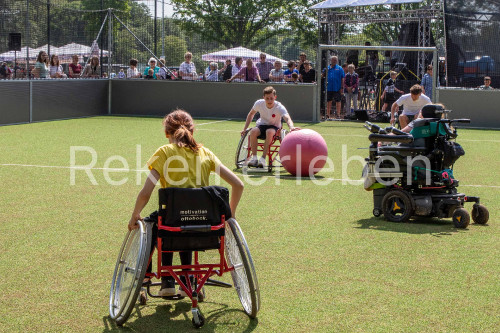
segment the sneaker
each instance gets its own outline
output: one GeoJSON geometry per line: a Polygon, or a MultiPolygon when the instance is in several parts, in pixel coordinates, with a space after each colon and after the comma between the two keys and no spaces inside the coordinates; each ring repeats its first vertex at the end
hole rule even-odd
{"type": "Polygon", "coordinates": [[[161,286],[161,288],[159,292],[158,291],[158,296],[163,296],[161,297],[168,296],[175,296],[176,294],[175,287],[175,283],[174,279],[170,276],[168,277],[162,277],[161,286]]]}
{"type": "Polygon", "coordinates": [[[257,167],[258,165],[258,161],[257,156],[253,155],[250,159],[247,164],[247,166],[252,167],[257,167]]]}
{"type": "Polygon", "coordinates": [[[266,161],[264,157],[260,157],[258,161],[258,163],[257,167],[262,168],[266,167],[266,161]]]}

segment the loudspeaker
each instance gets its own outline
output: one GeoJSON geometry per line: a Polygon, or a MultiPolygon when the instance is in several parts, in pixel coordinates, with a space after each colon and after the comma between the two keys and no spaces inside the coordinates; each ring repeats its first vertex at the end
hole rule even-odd
{"type": "Polygon", "coordinates": [[[9,33],[9,40],[8,47],[9,51],[21,51],[21,33],[9,33]]]}
{"type": "Polygon", "coordinates": [[[355,115],[358,120],[367,121],[369,120],[368,115],[368,114],[367,110],[354,110],[355,115]]]}

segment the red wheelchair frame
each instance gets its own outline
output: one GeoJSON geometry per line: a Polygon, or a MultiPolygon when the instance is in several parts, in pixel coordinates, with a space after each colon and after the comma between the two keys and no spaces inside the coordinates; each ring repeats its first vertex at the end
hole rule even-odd
{"type": "MultiPolygon", "coordinates": [[[[287,133],[285,129],[281,128],[277,130],[269,146],[267,154],[267,164],[268,172],[271,172],[273,167],[278,167],[282,165],[278,158],[279,151],[281,143],[287,133]],[[273,162],[277,162],[280,164],[277,165],[273,162]]],[[[247,160],[251,155],[250,139],[248,135],[252,128],[249,128],[241,137],[237,148],[235,160],[236,168],[242,168],[247,160]]],[[[262,139],[258,139],[257,154],[264,152],[264,142],[258,140],[262,139]]]]}
{"type": "MultiPolygon", "coordinates": [[[[232,218],[226,220],[224,215],[220,215],[220,225],[183,225],[174,227],[165,225],[161,215],[158,218],[157,257],[157,272],[147,273],[147,269],[153,258],[152,239],[154,220],[138,221],[139,228],[128,232],[122,247],[116,264],[111,287],[110,298],[110,315],[120,327],[126,322],[132,311],[138,298],[141,305],[145,305],[147,301],[147,296],[176,300],[183,299],[180,295],[166,297],[152,294],[150,286],[160,286],[161,282],[153,283],[142,283],[145,277],[160,279],[171,275],[190,299],[192,303],[192,322],[196,329],[204,325],[205,320],[198,306],[198,302],[203,302],[206,296],[204,290],[204,285],[231,288],[230,284],[210,279],[213,275],[220,276],[230,271],[233,282],[245,312],[250,318],[255,318],[260,306],[260,295],[257,278],[250,253],[243,234],[236,220],[232,218]],[[172,233],[184,233],[194,232],[197,238],[208,240],[206,244],[190,246],[179,250],[163,250],[162,231],[172,233]],[[162,254],[167,253],[180,252],[183,251],[194,251],[194,263],[190,265],[174,265],[168,266],[162,264],[162,254]],[[200,263],[198,251],[213,250],[218,250],[218,262],[205,264],[200,263]],[[211,238],[205,238],[204,233],[211,238]]],[[[185,240],[192,236],[181,238],[183,246],[185,240]]],[[[169,236],[171,241],[176,236],[169,236]]]]}

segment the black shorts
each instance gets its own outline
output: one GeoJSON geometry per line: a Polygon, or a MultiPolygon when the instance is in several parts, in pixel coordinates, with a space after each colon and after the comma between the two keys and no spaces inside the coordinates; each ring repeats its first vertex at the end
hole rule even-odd
{"type": "Polygon", "coordinates": [[[327,94],[327,101],[331,101],[334,100],[336,102],[341,102],[342,98],[342,94],[341,96],[340,91],[328,91],[327,94]]]}
{"type": "Polygon", "coordinates": [[[258,140],[259,139],[265,140],[266,138],[266,133],[267,129],[274,128],[276,132],[280,129],[279,128],[273,125],[258,125],[259,131],[260,129],[260,135],[258,136],[258,140]]]}

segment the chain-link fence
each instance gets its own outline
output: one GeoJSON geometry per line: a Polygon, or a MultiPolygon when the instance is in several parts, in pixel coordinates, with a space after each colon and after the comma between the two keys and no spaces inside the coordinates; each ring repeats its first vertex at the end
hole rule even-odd
{"type": "MultiPolygon", "coordinates": [[[[166,66],[176,74],[181,63],[185,61],[184,54],[189,51],[193,54],[192,61],[196,68],[196,74],[204,74],[210,62],[216,61],[219,71],[224,65],[224,60],[231,59],[234,66],[235,57],[251,58],[258,62],[260,53],[265,51],[268,61],[280,60],[283,64],[290,60],[298,60],[301,52],[305,51],[311,59],[315,59],[314,45],[307,46],[301,45],[291,33],[264,28],[245,40],[236,40],[232,42],[212,40],[196,32],[188,32],[181,27],[183,20],[167,17],[163,1],[91,0],[1,0],[0,5],[0,62],[6,62],[11,72],[10,78],[75,77],[91,77],[126,76],[132,58],[137,59],[137,73],[147,76],[150,57],[164,58],[166,66]],[[47,74],[37,68],[37,58],[40,52],[45,52],[48,56],[48,70],[47,74]],[[93,56],[97,56],[99,65],[93,62],[92,75],[84,74],[85,68],[93,56]],[[62,68],[63,76],[52,73],[58,70],[50,68],[52,56],[57,56],[52,65],[57,67],[57,59],[62,68]],[[82,67],[80,73],[72,66],[73,61],[82,67]],[[212,53],[229,50],[226,54],[219,56],[212,53]]],[[[220,24],[227,30],[244,19],[249,19],[234,16],[228,23],[226,18],[220,20],[220,24]]]]}
{"type": "MultiPolygon", "coordinates": [[[[500,81],[500,43],[498,36],[500,25],[500,2],[496,0],[477,0],[470,2],[459,0],[444,1],[445,21],[430,20],[430,40],[424,45],[419,40],[419,23],[399,21],[381,22],[357,21],[346,16],[346,21],[336,26],[336,41],[329,41],[321,23],[318,30],[316,12],[307,8],[320,0],[305,2],[301,10],[295,9],[297,14],[280,20],[268,20],[266,24],[252,26],[252,22],[260,20],[263,16],[221,15],[215,15],[193,22],[182,15],[182,8],[176,7],[175,15],[172,19],[172,10],[165,12],[165,6],[172,8],[166,0],[0,0],[0,62],[6,62],[0,69],[0,78],[89,77],[126,76],[132,59],[136,59],[138,76],[147,76],[150,57],[164,58],[166,66],[176,75],[186,53],[191,52],[197,80],[210,72],[209,64],[215,61],[218,72],[216,79],[221,80],[226,59],[230,59],[234,68],[236,57],[251,58],[256,62],[260,61],[260,52],[266,52],[267,61],[279,60],[286,71],[288,60],[299,60],[299,54],[304,51],[317,70],[327,65],[327,59],[321,67],[316,62],[317,35],[321,44],[364,45],[368,40],[374,45],[413,46],[437,46],[440,56],[439,77],[441,86],[476,87],[482,85],[485,76],[491,76],[493,86],[500,81]],[[290,28],[292,17],[308,28],[309,40],[304,40],[299,28],[290,28]],[[47,54],[47,70],[36,61],[41,51],[47,54]],[[84,69],[93,55],[97,57],[90,69],[84,69]],[[53,62],[54,66],[50,66],[51,56],[58,56],[53,62]]],[[[386,53],[379,53],[377,73],[385,73],[403,64],[412,72],[421,78],[428,59],[423,62],[410,53],[386,53]]],[[[338,56],[341,63],[352,62],[358,67],[367,66],[366,53],[362,51],[338,56]]],[[[367,6],[337,10],[339,14],[368,12],[395,11],[393,6],[367,6]]],[[[401,12],[426,8],[430,0],[419,4],[405,4],[397,8],[401,12]]]]}

